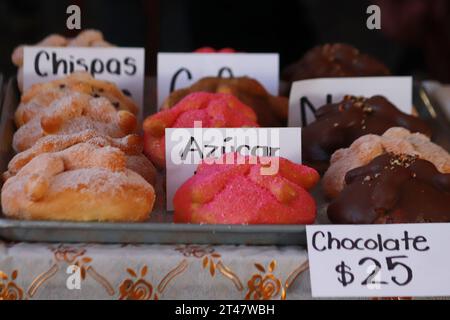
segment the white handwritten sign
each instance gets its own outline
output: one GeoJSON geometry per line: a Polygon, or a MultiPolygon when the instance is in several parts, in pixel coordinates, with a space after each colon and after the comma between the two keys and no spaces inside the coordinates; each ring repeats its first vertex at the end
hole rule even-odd
{"type": "Polygon", "coordinates": [[[158,100],[159,108],[172,91],[190,86],[199,79],[209,76],[220,77],[231,77],[248,76],[258,80],[272,95],[278,95],[279,85],[279,55],[274,53],[158,53],[157,72],[158,100]]]}
{"type": "Polygon", "coordinates": [[[345,95],[351,95],[369,97],[376,95],[383,95],[400,110],[405,113],[411,114],[412,110],[412,77],[399,77],[369,77],[347,78],[325,78],[296,81],[292,85],[289,102],[289,115],[288,122],[289,126],[304,126],[315,120],[314,111],[328,103],[335,103],[341,101],[345,95]]]}
{"type": "MultiPolygon", "coordinates": [[[[167,128],[165,133],[166,153],[166,179],[167,201],[167,210],[173,210],[173,197],[177,189],[188,179],[194,175],[198,165],[203,159],[210,158],[220,158],[224,153],[235,152],[245,155],[283,157],[297,163],[301,162],[301,128],[178,128],[167,128]]],[[[269,168],[277,171],[277,163],[273,162],[269,168]]]]}
{"type": "Polygon", "coordinates": [[[142,109],[143,105],[143,93],[145,70],[145,50],[141,48],[63,48],[41,47],[25,47],[24,52],[24,90],[28,89],[32,84],[46,82],[61,78],[71,73],[78,71],[85,71],[89,72],[96,78],[103,80],[114,82],[120,89],[128,91],[133,99],[142,109]]]}
{"type": "Polygon", "coordinates": [[[450,251],[448,247],[450,240],[450,224],[446,223],[426,224],[359,225],[319,225],[307,226],[308,251],[310,266],[312,293],[313,297],[342,297],[431,296],[450,296],[450,251]]]}

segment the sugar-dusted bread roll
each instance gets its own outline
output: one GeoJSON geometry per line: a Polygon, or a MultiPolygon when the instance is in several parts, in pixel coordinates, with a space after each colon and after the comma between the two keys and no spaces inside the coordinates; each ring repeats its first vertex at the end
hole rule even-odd
{"type": "Polygon", "coordinates": [[[120,138],[132,133],[135,131],[137,124],[137,119],[131,112],[122,110],[117,111],[111,103],[105,97],[93,98],[92,96],[76,92],[67,94],[67,95],[55,101],[46,109],[44,114],[38,117],[35,117],[17,130],[13,138],[13,149],[19,152],[23,151],[31,147],[41,138],[47,135],[66,135],[80,132],[89,129],[113,138],[120,138]]]}
{"type": "Polygon", "coordinates": [[[46,136],[40,139],[30,148],[16,155],[8,164],[8,171],[4,173],[4,178],[6,179],[17,174],[19,170],[36,157],[44,153],[52,153],[61,151],[80,143],[86,143],[101,147],[111,146],[119,149],[126,154],[127,168],[132,170],[144,177],[150,184],[154,185],[156,176],[156,170],[152,163],[142,153],[143,146],[141,137],[135,134],[129,135],[123,138],[112,138],[108,136],[102,135],[93,130],[86,130],[84,131],[66,135],[52,135],[46,136]]]}
{"type": "Polygon", "coordinates": [[[15,122],[18,127],[22,126],[36,117],[41,117],[54,102],[73,93],[80,93],[88,95],[95,98],[102,97],[107,99],[116,110],[125,110],[137,115],[138,108],[132,99],[123,93],[114,83],[95,79],[89,73],[81,72],[77,72],[60,79],[48,82],[35,84],[25,91],[21,98],[21,100],[15,114],[15,122]]]}
{"type": "Polygon", "coordinates": [[[127,168],[127,161],[124,153],[119,149],[112,147],[99,147],[93,144],[85,143],[80,143],[62,151],[53,153],[44,153],[35,157],[5,182],[2,189],[1,198],[3,213],[9,218],[33,220],[99,221],[142,221],[148,218],[155,200],[155,193],[153,187],[143,178],[138,174],[127,168]]]}

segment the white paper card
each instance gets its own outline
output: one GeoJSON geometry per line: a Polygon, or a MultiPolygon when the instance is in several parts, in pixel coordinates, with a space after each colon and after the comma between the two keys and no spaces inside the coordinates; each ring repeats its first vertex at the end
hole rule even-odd
{"type": "Polygon", "coordinates": [[[450,223],[432,223],[427,224],[358,225],[319,225],[307,226],[308,253],[309,257],[312,292],[312,297],[380,297],[393,296],[397,297],[428,296],[450,296],[450,251],[448,247],[450,240],[450,223]]]}
{"type": "Polygon", "coordinates": [[[92,48],[72,47],[68,48],[36,47],[25,47],[24,52],[24,90],[28,89],[32,84],[51,81],[62,77],[76,71],[88,71],[97,79],[114,82],[120,89],[128,91],[135,102],[143,109],[143,93],[145,70],[145,50],[142,48],[92,48]]]}
{"type": "Polygon", "coordinates": [[[383,95],[400,110],[405,113],[411,114],[412,110],[412,77],[407,76],[405,77],[396,76],[394,77],[368,77],[346,78],[329,78],[313,79],[297,81],[292,84],[289,101],[289,112],[288,125],[293,127],[298,126],[303,126],[310,123],[315,120],[313,112],[308,105],[310,104],[316,110],[327,103],[331,102],[335,103],[341,101],[345,95],[352,95],[370,97],[374,95],[383,95]]]}
{"type": "Polygon", "coordinates": [[[171,91],[187,87],[203,77],[212,76],[230,77],[230,72],[234,77],[243,76],[248,76],[257,80],[265,87],[267,91],[274,95],[278,95],[279,85],[279,54],[275,53],[158,53],[157,70],[158,107],[160,107],[171,91]]]}
{"type": "Polygon", "coordinates": [[[301,163],[301,128],[185,128],[166,128],[165,134],[166,152],[166,180],[167,202],[167,210],[173,210],[173,198],[177,189],[187,180],[194,175],[198,165],[203,158],[219,158],[222,154],[235,151],[247,156],[248,154],[262,156],[280,156],[290,160],[296,163],[301,163]]]}

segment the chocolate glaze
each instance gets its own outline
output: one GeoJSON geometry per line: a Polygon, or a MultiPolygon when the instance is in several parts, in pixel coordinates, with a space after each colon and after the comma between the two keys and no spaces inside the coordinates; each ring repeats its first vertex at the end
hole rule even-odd
{"type": "Polygon", "coordinates": [[[305,163],[320,171],[325,170],[331,156],[337,149],[349,147],[357,138],[367,134],[374,134],[381,135],[388,129],[392,127],[403,127],[413,132],[420,132],[429,136],[431,135],[431,129],[420,119],[401,112],[383,96],[375,96],[368,98],[349,96],[345,96],[342,102],[332,104],[328,104],[320,108],[316,112],[316,120],[302,129],[303,157],[305,163]]]}
{"type": "Polygon", "coordinates": [[[370,76],[385,76],[390,74],[389,70],[383,63],[368,55],[360,53],[358,49],[346,44],[336,43],[338,44],[327,44],[313,48],[306,53],[301,60],[286,68],[283,72],[282,76],[283,80],[291,82],[304,79],[328,77],[347,77],[370,76]]]}
{"type": "Polygon", "coordinates": [[[397,223],[444,222],[450,222],[450,174],[441,174],[431,162],[408,155],[383,154],[371,161],[368,165],[351,170],[346,175],[345,179],[346,185],[338,197],[329,205],[327,213],[329,218],[333,223],[348,224],[397,223]]]}

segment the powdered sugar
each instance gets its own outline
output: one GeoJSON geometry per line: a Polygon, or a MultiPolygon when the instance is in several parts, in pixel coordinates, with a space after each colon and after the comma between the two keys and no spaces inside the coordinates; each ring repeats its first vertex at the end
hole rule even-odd
{"type": "Polygon", "coordinates": [[[148,192],[153,188],[140,176],[132,171],[127,169],[119,172],[114,172],[100,168],[89,168],[87,169],[80,169],[63,172],[53,179],[50,188],[50,192],[56,192],[66,190],[74,190],[80,192],[86,192],[98,194],[104,194],[113,195],[126,192],[126,190],[138,187],[143,188],[148,192]]]}

